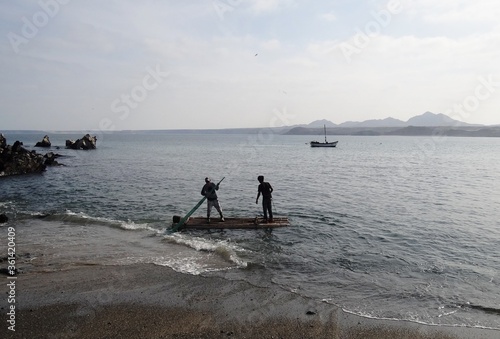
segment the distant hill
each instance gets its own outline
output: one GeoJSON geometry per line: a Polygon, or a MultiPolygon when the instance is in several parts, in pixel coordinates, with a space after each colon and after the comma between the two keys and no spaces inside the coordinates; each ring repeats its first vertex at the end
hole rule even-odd
{"type": "Polygon", "coordinates": [[[389,118],[381,119],[376,119],[368,120],[361,122],[353,122],[351,121],[342,123],[337,126],[341,127],[403,127],[408,125],[404,122],[400,120],[392,118],[393,117],[387,117],[389,118]]]}
{"type": "Polygon", "coordinates": [[[441,113],[437,114],[430,112],[425,113],[412,117],[406,122],[390,117],[383,119],[375,119],[358,122],[349,121],[337,125],[325,119],[315,121],[307,125],[302,125],[290,126],[288,131],[284,131],[284,134],[299,135],[320,135],[324,132],[319,128],[327,125],[327,134],[330,135],[403,135],[411,136],[418,135],[430,135],[467,136],[500,137],[500,126],[489,126],[469,124],[453,119],[446,115],[441,113]]]}
{"type": "Polygon", "coordinates": [[[361,128],[368,127],[396,127],[419,126],[435,127],[438,126],[482,126],[480,125],[475,125],[466,123],[453,119],[446,115],[441,113],[437,114],[430,112],[424,112],[426,113],[410,118],[407,122],[390,117],[383,119],[378,119],[366,120],[361,122],[351,121],[344,122],[337,125],[334,123],[325,119],[321,120],[317,120],[307,125],[301,125],[305,127],[313,128],[318,127],[323,127],[324,124],[327,127],[361,128]]]}
{"type": "MultiPolygon", "coordinates": [[[[395,135],[400,136],[434,136],[477,137],[500,137],[500,127],[491,126],[487,127],[467,126],[417,126],[408,126],[404,127],[337,127],[327,128],[327,135],[332,135],[371,136],[395,135]]],[[[322,128],[295,127],[284,133],[288,135],[314,135],[316,136],[324,134],[322,128]]]]}
{"type": "Polygon", "coordinates": [[[325,119],[321,119],[323,120],[317,120],[312,122],[305,126],[308,127],[312,128],[317,127],[322,127],[326,125],[326,127],[334,127],[338,126],[334,123],[325,119]]]}
{"type": "Polygon", "coordinates": [[[431,127],[436,126],[474,126],[469,124],[453,119],[446,115],[439,113],[440,114],[435,114],[431,112],[426,112],[421,115],[416,116],[409,119],[406,124],[408,126],[427,126],[431,127]]]}

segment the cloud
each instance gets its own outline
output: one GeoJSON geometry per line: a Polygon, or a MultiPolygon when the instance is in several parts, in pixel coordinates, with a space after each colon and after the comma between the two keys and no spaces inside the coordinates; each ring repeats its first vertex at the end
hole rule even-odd
{"type": "MultiPolygon", "coordinates": [[[[215,0],[232,7],[221,19],[211,2],[163,2],[147,0],[140,3],[126,0],[118,2],[70,2],[15,55],[6,41],[0,47],[1,83],[0,100],[9,114],[10,128],[62,128],[96,128],[103,117],[111,118],[118,128],[206,128],[258,126],[276,109],[286,106],[289,111],[297,112],[297,123],[323,118],[337,122],[392,116],[402,119],[400,111],[412,115],[426,111],[444,111],[452,102],[461,102],[480,76],[492,74],[500,80],[500,68],[492,60],[500,59],[500,31],[493,17],[500,16],[494,2],[403,0],[402,11],[378,31],[370,35],[365,45],[352,55],[352,63],[347,63],[338,47],[341,42],[354,44],[353,37],[369,22],[377,22],[372,13],[385,8],[388,0],[357,3],[318,1],[313,4],[289,0],[215,0]],[[119,120],[109,107],[115,99],[141,85],[147,69],[158,66],[170,75],[129,113],[127,120],[119,120]],[[38,116],[52,118],[38,120],[38,116]]],[[[6,19],[0,23],[0,34],[4,36],[10,31],[19,32],[23,23],[20,18],[31,16],[40,9],[37,3],[1,4],[0,16],[6,19]]],[[[484,115],[497,116],[494,108],[484,115]]]]}
{"type": "Polygon", "coordinates": [[[328,12],[330,13],[324,13],[318,16],[322,19],[327,21],[332,22],[337,20],[337,16],[332,12],[328,12]]]}
{"type": "Polygon", "coordinates": [[[276,51],[281,49],[281,44],[279,40],[275,39],[270,39],[272,40],[267,40],[261,43],[261,45],[262,49],[270,51],[276,51]]]}
{"type": "Polygon", "coordinates": [[[248,2],[251,10],[256,13],[259,14],[273,12],[285,8],[290,7],[295,5],[295,0],[249,0],[248,2]]]}
{"type": "Polygon", "coordinates": [[[416,15],[421,17],[426,21],[431,23],[452,24],[461,24],[469,22],[484,23],[496,23],[500,14],[500,6],[497,0],[468,1],[464,0],[445,0],[441,1],[423,0],[418,1],[405,1],[404,7],[406,11],[412,12],[416,15]]]}

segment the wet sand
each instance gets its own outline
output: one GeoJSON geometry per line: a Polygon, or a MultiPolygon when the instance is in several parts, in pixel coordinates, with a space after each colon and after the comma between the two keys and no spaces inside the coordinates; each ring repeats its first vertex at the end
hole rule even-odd
{"type": "Polygon", "coordinates": [[[256,287],[245,282],[231,281],[213,277],[208,278],[177,273],[168,268],[151,265],[135,265],[131,266],[79,266],[69,270],[41,273],[19,273],[16,283],[16,332],[8,331],[7,315],[6,284],[2,284],[3,299],[1,303],[2,323],[0,338],[347,338],[404,338],[482,338],[491,339],[500,337],[500,331],[466,328],[427,326],[408,322],[368,319],[348,314],[332,305],[307,299],[283,290],[256,287]]]}

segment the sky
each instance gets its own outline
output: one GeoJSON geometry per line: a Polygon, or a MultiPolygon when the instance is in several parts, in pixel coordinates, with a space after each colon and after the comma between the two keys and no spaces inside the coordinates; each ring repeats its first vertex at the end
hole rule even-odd
{"type": "Polygon", "coordinates": [[[392,117],[405,121],[424,112],[442,113],[463,122],[489,125],[500,124],[500,4],[497,0],[387,0],[383,1],[323,0],[312,1],[298,0],[99,0],[0,0],[0,130],[25,129],[60,131],[68,130],[205,129],[288,126],[326,119],[335,123],[392,117]]]}

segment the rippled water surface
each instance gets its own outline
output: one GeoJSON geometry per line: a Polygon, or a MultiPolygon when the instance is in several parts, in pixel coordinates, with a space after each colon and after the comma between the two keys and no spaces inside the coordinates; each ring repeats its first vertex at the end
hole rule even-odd
{"type": "MultiPolygon", "coordinates": [[[[372,317],[402,319],[428,323],[500,328],[500,175],[499,138],[361,137],[339,136],[337,149],[309,148],[310,136],[283,136],[264,131],[259,135],[183,134],[115,134],[100,136],[97,151],[77,151],[54,148],[63,145],[66,138],[77,139],[79,135],[49,134],[53,151],[65,156],[59,160],[67,166],[48,169],[44,174],[0,179],[0,211],[10,215],[9,225],[16,226],[19,244],[30,250],[20,254],[25,270],[52,270],[80,264],[109,264],[152,263],[169,266],[187,274],[219,275],[229,279],[241,279],[263,286],[275,284],[309,297],[335,304],[350,312],[372,317]],[[257,176],[262,174],[274,186],[274,214],[289,216],[291,227],[266,232],[262,230],[198,231],[164,234],[173,216],[186,214],[201,198],[200,192],[205,175],[217,180],[225,178],[218,193],[225,216],[254,216],[261,213],[261,206],[255,204],[257,176]]],[[[21,139],[29,150],[43,135],[4,133],[9,144],[21,139]]],[[[204,205],[194,214],[204,216],[204,205]]]]}

